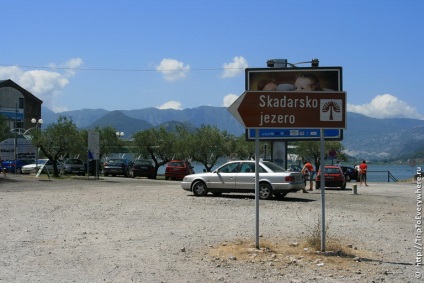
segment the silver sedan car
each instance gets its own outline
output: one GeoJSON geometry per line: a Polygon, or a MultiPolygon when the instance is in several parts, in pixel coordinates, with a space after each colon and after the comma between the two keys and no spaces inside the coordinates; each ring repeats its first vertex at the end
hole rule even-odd
{"type": "MultiPolygon", "coordinates": [[[[232,192],[241,193],[255,193],[255,161],[249,160],[243,160],[241,161],[231,161],[221,166],[212,172],[194,174],[185,176],[181,184],[183,189],[192,192],[197,196],[205,196],[210,192],[216,195],[232,192]]],[[[274,195],[281,198],[292,192],[296,192],[304,189],[304,183],[300,172],[289,172],[274,163],[267,161],[259,162],[259,199],[269,199],[274,195]]]]}
{"type": "MultiPolygon", "coordinates": [[[[49,172],[53,172],[53,167],[52,162],[48,159],[38,159],[36,163],[25,165],[22,167],[21,172],[23,174],[37,173],[42,166],[44,166],[49,172]]],[[[57,161],[57,165],[59,172],[61,172],[63,168],[63,165],[61,161],[57,161]]]]}

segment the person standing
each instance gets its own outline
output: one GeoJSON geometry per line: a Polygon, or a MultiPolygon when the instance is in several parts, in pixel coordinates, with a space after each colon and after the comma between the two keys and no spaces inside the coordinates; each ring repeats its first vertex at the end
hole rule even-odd
{"type": "Polygon", "coordinates": [[[356,180],[357,182],[360,181],[360,172],[359,165],[355,164],[354,167],[354,168],[356,175],[356,180]]]}
{"type": "Polygon", "coordinates": [[[309,191],[313,191],[313,182],[314,168],[312,164],[309,161],[305,161],[303,166],[302,171],[301,171],[305,179],[305,188],[302,192],[307,193],[306,188],[307,181],[309,180],[310,186],[309,191]]]}
{"type": "Polygon", "coordinates": [[[359,164],[360,178],[360,185],[362,185],[363,180],[365,184],[367,186],[368,186],[367,181],[367,175],[366,177],[367,169],[367,165],[365,160],[364,159],[360,165],[359,164]]]}

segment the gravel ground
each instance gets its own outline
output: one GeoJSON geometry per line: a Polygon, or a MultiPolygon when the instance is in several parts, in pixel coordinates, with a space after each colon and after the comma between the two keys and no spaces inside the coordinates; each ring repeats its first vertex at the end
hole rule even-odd
{"type": "Polygon", "coordinates": [[[416,238],[417,183],[370,183],[370,187],[358,186],[358,196],[352,193],[352,183],[344,190],[326,190],[326,223],[328,227],[328,238],[336,238],[349,256],[343,257],[318,254],[308,247],[305,240],[317,224],[321,211],[320,191],[290,194],[282,200],[260,201],[260,250],[255,250],[255,202],[253,194],[196,197],[180,188],[179,182],[111,177],[98,180],[77,179],[53,180],[36,179],[32,176],[17,176],[10,174],[0,180],[0,282],[423,282],[415,278],[416,268],[414,242],[416,238]]]}

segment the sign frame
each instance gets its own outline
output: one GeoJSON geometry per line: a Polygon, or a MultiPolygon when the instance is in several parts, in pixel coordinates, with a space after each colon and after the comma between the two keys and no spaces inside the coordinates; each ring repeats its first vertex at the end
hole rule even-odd
{"type": "MultiPolygon", "coordinates": [[[[297,67],[275,68],[245,68],[245,90],[259,90],[261,81],[261,83],[266,80],[285,83],[286,84],[293,83],[297,73],[312,73],[318,75],[322,80],[324,87],[337,91],[343,91],[343,84],[342,67],[338,66],[330,66],[328,67],[297,67]]],[[[287,137],[289,136],[270,138],[271,133],[275,132],[275,128],[265,129],[260,128],[259,140],[277,140],[304,141],[320,141],[320,135],[315,136],[287,137]],[[261,133],[265,133],[268,132],[268,135],[262,136],[261,133]]],[[[328,135],[326,133],[330,131],[324,130],[325,140],[332,141],[343,141],[343,128],[336,131],[333,128],[328,135]]],[[[245,128],[245,136],[247,141],[254,141],[255,137],[255,131],[251,128],[245,128]]],[[[299,131],[314,131],[317,129],[299,129],[299,131]]]]}

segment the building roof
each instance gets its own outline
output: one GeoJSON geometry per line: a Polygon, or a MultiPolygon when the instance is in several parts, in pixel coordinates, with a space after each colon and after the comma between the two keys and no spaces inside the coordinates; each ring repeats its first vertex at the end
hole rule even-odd
{"type": "Polygon", "coordinates": [[[16,89],[26,96],[39,101],[41,104],[42,102],[42,100],[38,98],[34,95],[14,82],[10,79],[6,80],[0,80],[0,88],[5,87],[11,87],[16,89]]]}

